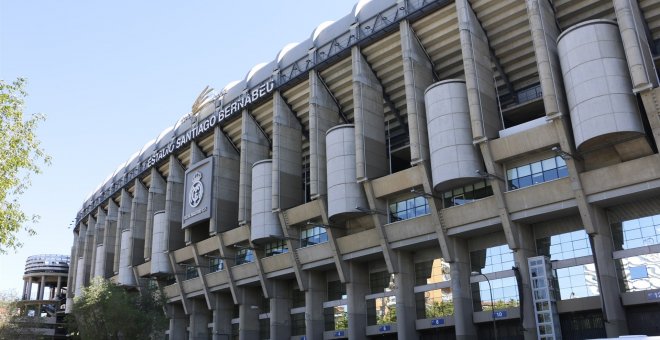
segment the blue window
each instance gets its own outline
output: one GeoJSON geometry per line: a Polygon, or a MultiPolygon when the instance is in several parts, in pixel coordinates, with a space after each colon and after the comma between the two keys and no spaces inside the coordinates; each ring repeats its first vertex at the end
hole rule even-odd
{"type": "Polygon", "coordinates": [[[285,241],[283,240],[278,240],[273,242],[272,242],[265,245],[265,257],[286,253],[288,252],[288,247],[285,241]]]}
{"type": "Polygon", "coordinates": [[[236,253],[236,265],[253,262],[254,261],[254,257],[252,249],[244,248],[240,248],[236,253]]]}
{"type": "Polygon", "coordinates": [[[584,265],[560,268],[555,271],[556,279],[559,289],[560,299],[563,300],[593,296],[599,295],[598,283],[595,266],[593,263],[584,265]]]}
{"type": "Polygon", "coordinates": [[[301,230],[301,247],[312,246],[321,243],[327,242],[328,238],[327,233],[325,227],[319,225],[310,226],[306,227],[301,230]]]}
{"type": "Polygon", "coordinates": [[[628,292],[654,290],[660,289],[660,253],[652,253],[650,254],[641,255],[618,259],[615,262],[618,272],[621,291],[628,292]]]}
{"type": "Polygon", "coordinates": [[[224,269],[224,262],[222,259],[216,258],[211,258],[209,261],[209,272],[215,272],[220,271],[224,269]]]}
{"type": "Polygon", "coordinates": [[[513,190],[533,185],[568,176],[568,172],[565,161],[560,156],[556,156],[551,158],[546,159],[532,163],[519,166],[507,170],[507,177],[509,189],[513,190]]]}
{"type": "Polygon", "coordinates": [[[614,245],[617,250],[628,249],[656,244],[660,244],[660,213],[659,215],[649,216],[625,221],[613,224],[612,227],[614,245]]]}
{"type": "Polygon", "coordinates": [[[484,198],[493,195],[492,187],[490,185],[485,179],[476,183],[457,188],[452,189],[443,193],[442,195],[444,209],[452,206],[461,205],[472,202],[478,199],[484,198]]]}
{"type": "Polygon", "coordinates": [[[426,198],[422,196],[416,197],[391,203],[389,206],[389,223],[409,219],[420,216],[428,214],[430,213],[428,202],[426,198]]]}
{"type": "Polygon", "coordinates": [[[507,245],[501,245],[471,252],[470,255],[472,270],[483,274],[502,271],[511,269],[515,264],[513,252],[507,245]]]}
{"type": "Polygon", "coordinates": [[[472,285],[473,306],[475,311],[501,310],[507,308],[519,306],[519,297],[517,283],[515,277],[506,277],[508,278],[496,279],[490,279],[490,288],[487,280],[474,283],[472,285]]]}
{"type": "Polygon", "coordinates": [[[553,260],[562,260],[592,255],[588,234],[583,230],[575,231],[543,238],[537,240],[537,251],[539,255],[544,255],[548,256],[553,260]]]}

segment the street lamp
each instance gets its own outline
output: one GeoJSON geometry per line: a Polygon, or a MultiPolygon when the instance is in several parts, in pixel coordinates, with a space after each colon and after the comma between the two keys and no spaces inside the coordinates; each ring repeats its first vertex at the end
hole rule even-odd
{"type": "Polygon", "coordinates": [[[486,280],[489,288],[491,301],[491,314],[493,325],[495,339],[497,340],[498,338],[497,328],[496,324],[494,299],[493,296],[491,283],[486,275],[482,273],[474,271],[472,271],[470,275],[474,277],[477,276],[483,276],[486,280]]]}

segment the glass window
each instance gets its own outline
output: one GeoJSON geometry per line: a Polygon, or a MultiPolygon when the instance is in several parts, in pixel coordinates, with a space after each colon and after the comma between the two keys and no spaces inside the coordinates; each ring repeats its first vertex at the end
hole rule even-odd
{"type": "Polygon", "coordinates": [[[617,250],[628,249],[656,244],[660,244],[660,215],[654,215],[625,221],[612,224],[613,239],[617,250]]]}
{"type": "Polygon", "coordinates": [[[305,320],[305,313],[298,313],[294,314],[291,314],[291,335],[294,336],[305,335],[306,333],[305,320]]]}
{"type": "Polygon", "coordinates": [[[559,299],[564,300],[576,298],[580,298],[599,295],[598,285],[596,272],[594,264],[586,264],[588,265],[575,266],[562,268],[555,270],[555,276],[556,284],[559,289],[559,299]]]}
{"type": "Polygon", "coordinates": [[[386,271],[381,271],[379,272],[370,273],[370,283],[371,293],[373,294],[377,293],[388,292],[395,289],[394,275],[390,274],[386,271]]]}
{"type": "Polygon", "coordinates": [[[185,280],[188,280],[196,278],[200,275],[199,274],[196,266],[192,265],[185,265],[185,280]]]}
{"type": "Polygon", "coordinates": [[[220,271],[224,269],[224,262],[222,259],[216,258],[210,258],[209,261],[209,272],[215,272],[220,271]]]}
{"type": "Polygon", "coordinates": [[[482,181],[462,187],[453,189],[442,194],[443,202],[443,207],[446,208],[453,206],[461,205],[472,202],[476,200],[490,196],[493,194],[492,188],[486,180],[482,180],[482,181]]]}
{"type": "Polygon", "coordinates": [[[615,263],[617,267],[621,291],[628,292],[641,291],[655,289],[660,289],[660,253],[652,253],[650,254],[642,255],[618,259],[615,263]]]}
{"type": "Polygon", "coordinates": [[[288,248],[286,242],[283,240],[276,240],[278,241],[271,242],[266,244],[264,249],[265,251],[265,257],[271,256],[288,252],[288,248]]]}
{"type": "Polygon", "coordinates": [[[415,294],[417,319],[435,318],[449,316],[454,314],[454,309],[451,288],[440,289],[432,290],[415,294]]]}
{"type": "Polygon", "coordinates": [[[367,310],[367,325],[375,325],[392,324],[396,323],[396,297],[394,296],[385,297],[366,300],[367,310]]]}
{"type": "Polygon", "coordinates": [[[576,231],[565,233],[539,239],[536,242],[538,255],[542,255],[549,256],[551,260],[563,260],[592,255],[588,234],[583,230],[576,231]]]}
{"type": "Polygon", "coordinates": [[[513,307],[517,307],[519,304],[519,298],[517,284],[515,277],[508,277],[506,278],[489,280],[492,287],[489,287],[488,281],[483,281],[472,284],[472,294],[475,311],[479,311],[498,310],[513,307]],[[492,297],[491,294],[491,288],[492,290],[492,297]]]}
{"type": "Polygon", "coordinates": [[[318,225],[314,225],[312,226],[307,226],[301,229],[301,247],[311,246],[317,244],[327,242],[328,238],[327,233],[325,227],[318,225]]]}
{"type": "Polygon", "coordinates": [[[293,288],[292,293],[292,308],[305,307],[305,292],[300,290],[297,288],[293,288]]]}
{"type": "Polygon", "coordinates": [[[327,300],[330,301],[340,300],[345,299],[347,298],[346,289],[346,284],[338,280],[334,281],[331,281],[327,283],[327,291],[328,295],[327,300]]]}
{"type": "Polygon", "coordinates": [[[551,158],[512,168],[507,170],[507,176],[509,189],[513,190],[533,185],[568,176],[568,172],[565,161],[560,156],[556,156],[551,158]]]}
{"type": "Polygon", "coordinates": [[[236,253],[236,265],[253,262],[254,261],[254,257],[252,249],[244,248],[240,248],[236,253]]]}
{"type": "Polygon", "coordinates": [[[423,285],[447,281],[451,279],[450,276],[450,269],[449,264],[443,261],[440,257],[439,259],[432,260],[419,263],[415,263],[416,285],[423,285]]]}
{"type": "Polygon", "coordinates": [[[502,245],[471,252],[470,255],[472,270],[481,273],[489,273],[502,271],[511,269],[515,264],[513,252],[507,245],[502,245]]]}
{"type": "Polygon", "coordinates": [[[348,327],[348,309],[346,304],[339,306],[324,308],[324,317],[325,331],[329,331],[347,329],[348,327]]]}
{"type": "Polygon", "coordinates": [[[420,216],[428,214],[430,212],[427,199],[422,196],[415,197],[405,200],[392,203],[389,206],[389,223],[409,219],[420,216]]]}

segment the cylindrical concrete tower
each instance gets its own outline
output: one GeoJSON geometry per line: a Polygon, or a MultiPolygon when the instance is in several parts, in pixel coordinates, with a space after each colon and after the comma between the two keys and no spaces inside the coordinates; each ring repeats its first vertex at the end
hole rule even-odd
{"type": "Polygon", "coordinates": [[[135,286],[135,278],[132,269],[131,262],[131,258],[130,243],[132,235],[132,231],[128,229],[121,231],[121,247],[119,267],[118,276],[117,282],[121,285],[126,286],[135,286]]]}
{"type": "Polygon", "coordinates": [[[360,213],[355,207],[369,208],[362,187],[357,183],[356,171],[355,128],[352,124],[334,126],[327,131],[326,138],[328,201],[328,214],[330,218],[343,216],[360,213]]]}
{"type": "Polygon", "coordinates": [[[254,163],[252,170],[252,188],[251,211],[251,241],[255,243],[263,243],[274,237],[282,237],[282,232],[278,216],[272,210],[272,159],[267,159],[254,163]]]}
{"type": "Polygon", "coordinates": [[[104,263],[106,259],[105,254],[105,245],[103,244],[98,244],[96,247],[96,255],[94,259],[95,263],[93,277],[104,277],[104,267],[105,269],[104,263]]]}
{"type": "Polygon", "coordinates": [[[435,190],[440,191],[459,186],[475,181],[480,178],[476,170],[482,170],[482,163],[479,154],[473,144],[473,139],[470,121],[470,117],[466,86],[464,80],[451,79],[432,84],[425,92],[425,101],[427,116],[433,183],[435,190]]]}
{"type": "Polygon", "coordinates": [[[171,270],[167,253],[167,240],[166,236],[168,224],[165,211],[159,211],[154,213],[153,220],[153,233],[151,259],[151,274],[166,274],[171,273],[171,270]]]}
{"type": "Polygon", "coordinates": [[[36,255],[28,257],[23,278],[24,282],[24,286],[22,300],[59,300],[64,297],[63,291],[67,289],[67,283],[70,261],[70,257],[65,255],[58,255],[47,254],[43,255],[36,255]],[[32,290],[35,283],[37,288],[32,290]]]}
{"type": "Polygon", "coordinates": [[[619,31],[615,22],[607,20],[591,20],[576,25],[563,32],[558,39],[558,49],[576,146],[581,151],[595,148],[600,145],[630,138],[643,134],[643,127],[635,96],[632,92],[632,86],[619,31]]]}

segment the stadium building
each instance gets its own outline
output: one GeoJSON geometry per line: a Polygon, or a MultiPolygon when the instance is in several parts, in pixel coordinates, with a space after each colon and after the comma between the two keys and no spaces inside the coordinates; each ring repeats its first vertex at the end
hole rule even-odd
{"type": "Polygon", "coordinates": [[[538,339],[581,339],[636,334],[660,335],[660,159],[657,142],[660,138],[660,93],[656,68],[660,55],[660,2],[653,0],[537,0],[515,1],[475,0],[362,0],[342,19],[320,24],[305,41],[285,46],[272,61],[251,68],[245,78],[231,83],[215,95],[205,90],[187,115],[147,143],[92,193],[77,215],[67,297],[72,300],[94,276],[109,278],[131,290],[151,281],[160,284],[168,297],[169,339],[538,339]]]}

